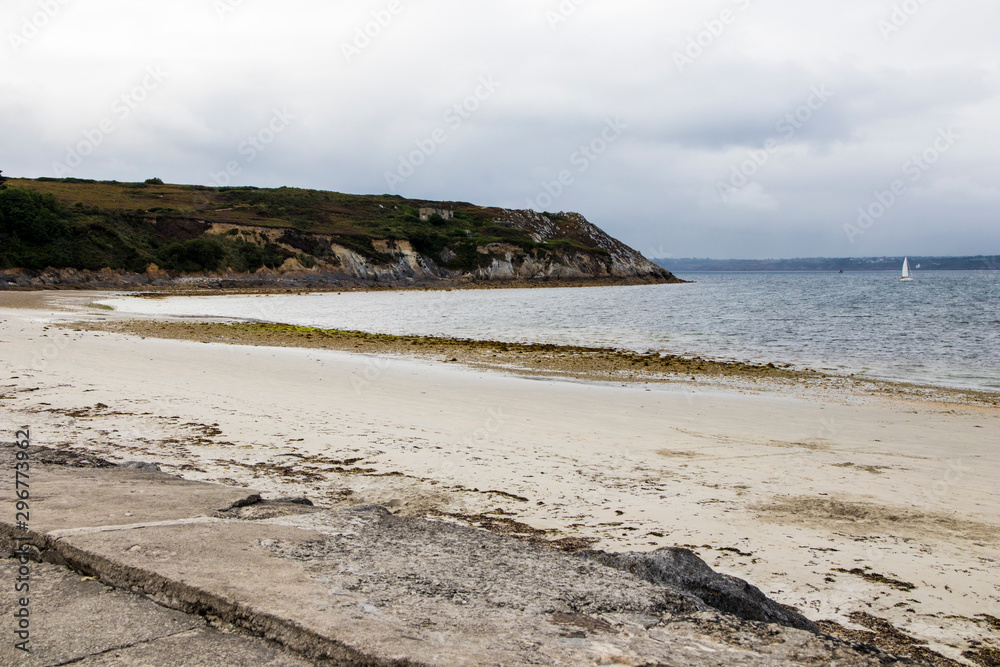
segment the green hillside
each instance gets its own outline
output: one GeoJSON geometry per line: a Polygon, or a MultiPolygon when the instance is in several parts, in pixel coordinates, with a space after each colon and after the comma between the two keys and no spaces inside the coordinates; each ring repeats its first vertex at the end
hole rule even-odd
{"type": "Polygon", "coordinates": [[[145,271],[150,265],[177,272],[232,270],[249,273],[264,267],[277,268],[294,256],[305,269],[334,259],[330,253],[330,242],[350,249],[376,264],[392,259],[375,247],[378,240],[403,240],[447,270],[470,271],[490,261],[490,255],[476,250],[490,244],[507,244],[535,257],[571,250],[598,256],[608,256],[585,230],[576,233],[566,215],[546,213],[566,235],[541,241],[504,218],[504,210],[457,202],[426,202],[389,195],[371,196],[292,188],[214,187],[163,184],[158,178],[139,183],[40,178],[12,179],[0,185],[0,268],[145,271]],[[422,206],[453,210],[454,217],[447,220],[436,214],[423,221],[417,213],[422,206]],[[280,236],[251,231],[262,228],[280,230],[280,236]],[[217,234],[221,224],[235,226],[217,234]]]}

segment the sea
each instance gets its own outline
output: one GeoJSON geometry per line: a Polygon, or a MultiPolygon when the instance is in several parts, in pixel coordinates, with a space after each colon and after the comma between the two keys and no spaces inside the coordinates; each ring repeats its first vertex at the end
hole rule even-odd
{"type": "Polygon", "coordinates": [[[895,272],[707,272],[681,275],[690,284],[607,287],[316,293],[297,295],[236,295],[150,299],[119,297],[101,301],[121,312],[148,315],[224,317],[380,333],[581,345],[699,356],[712,359],[769,362],[836,373],[960,388],[1000,390],[1000,271],[917,271],[913,282],[901,282],[895,272]]]}

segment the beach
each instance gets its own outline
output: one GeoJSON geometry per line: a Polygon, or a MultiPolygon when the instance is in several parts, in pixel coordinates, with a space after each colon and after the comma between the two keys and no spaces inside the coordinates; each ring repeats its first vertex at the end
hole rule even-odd
{"type": "Polygon", "coordinates": [[[209,338],[204,332],[181,336],[170,326],[129,327],[124,316],[94,305],[99,293],[0,292],[0,409],[7,431],[30,425],[36,444],[87,451],[111,461],[145,460],[188,479],[252,487],[273,497],[304,496],[323,507],[381,504],[396,514],[473,525],[564,549],[649,550],[672,545],[688,546],[719,571],[748,580],[777,601],[795,607],[825,630],[869,638],[892,636],[880,618],[924,648],[968,665],[969,655],[998,645],[1000,634],[1000,412],[988,396],[804,377],[702,372],[694,367],[658,378],[611,367],[598,376],[499,360],[490,367],[440,347],[423,354],[396,348],[333,349],[279,340],[209,338]]]}

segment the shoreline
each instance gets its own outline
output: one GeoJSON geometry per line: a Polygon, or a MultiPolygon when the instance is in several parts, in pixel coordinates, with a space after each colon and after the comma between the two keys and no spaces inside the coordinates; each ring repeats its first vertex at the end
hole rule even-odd
{"type": "Polygon", "coordinates": [[[809,369],[802,370],[783,365],[705,359],[701,357],[625,351],[620,349],[539,343],[509,343],[499,341],[385,334],[249,321],[232,321],[215,318],[143,318],[139,319],[117,319],[108,323],[76,322],[64,326],[147,337],[238,345],[292,347],[417,358],[460,364],[477,369],[556,379],[570,379],[588,382],[665,383],[692,382],[706,384],[722,384],[729,382],[730,387],[763,391],[853,391],[869,396],[893,396],[925,401],[987,407],[1000,407],[1000,392],[875,379],[862,376],[829,374],[809,369]]]}
{"type": "MultiPolygon", "coordinates": [[[[168,326],[194,327],[186,340],[154,336],[163,325],[149,320],[129,334],[131,317],[89,305],[103,294],[0,293],[4,354],[0,404],[12,423],[34,425],[44,445],[115,461],[147,460],[188,479],[261,489],[268,497],[305,496],[328,509],[375,503],[397,514],[468,525],[565,548],[648,551],[665,546],[687,546],[718,570],[748,580],[777,601],[797,608],[832,633],[844,632],[869,642],[914,637],[910,650],[932,650],[962,665],[964,652],[998,647],[991,619],[1000,618],[1000,574],[994,564],[1000,537],[999,453],[992,440],[1000,429],[1000,409],[912,392],[860,391],[851,383],[817,378],[729,376],[642,373],[630,355],[606,357],[605,378],[572,376],[570,349],[500,349],[442,339],[366,341],[371,334],[328,335],[329,348],[290,346],[320,337],[316,330],[271,331],[279,337],[254,345],[224,339],[240,328],[182,320],[168,326]],[[558,365],[547,378],[529,367],[545,360],[558,365]]],[[[246,326],[253,341],[263,325],[246,326]]]]}
{"type": "MultiPolygon", "coordinates": [[[[663,326],[661,320],[678,321],[677,316],[634,314],[626,308],[625,314],[643,322],[643,331],[630,332],[610,323],[615,335],[598,337],[609,349],[659,354],[664,357],[697,359],[731,366],[765,366],[770,363],[779,368],[819,373],[832,378],[857,380],[865,384],[899,388],[916,396],[930,392],[979,395],[974,401],[992,406],[992,396],[1000,396],[995,355],[988,352],[975,364],[968,361],[976,351],[960,342],[943,345],[942,356],[917,354],[904,346],[896,357],[893,344],[868,345],[862,338],[848,348],[845,337],[831,331],[833,346],[828,348],[823,339],[809,337],[817,330],[815,326],[799,325],[802,339],[787,337],[793,330],[774,338],[754,324],[745,336],[730,323],[717,330],[711,321],[686,320],[663,326]],[[724,336],[711,344],[711,336],[724,336]]],[[[318,334],[325,326],[406,337],[431,337],[501,343],[506,342],[581,348],[595,343],[582,335],[579,326],[599,326],[599,322],[587,313],[564,326],[543,313],[537,327],[513,313],[521,328],[512,328],[509,323],[496,329],[480,316],[458,319],[457,328],[416,314],[416,325],[407,325],[393,309],[386,310],[386,304],[397,302],[405,311],[406,291],[391,289],[371,296],[371,310],[379,320],[352,316],[348,303],[367,311],[368,297],[344,292],[343,303],[334,290],[231,294],[240,307],[226,307],[211,297],[231,296],[198,291],[180,294],[117,293],[109,304],[126,316],[201,321],[270,323],[314,327],[318,334]],[[303,311],[292,296],[330,304],[334,312],[346,312],[347,318],[321,318],[309,317],[313,304],[303,311]],[[154,305],[156,299],[174,296],[202,297],[188,302],[178,299],[173,305],[154,305]],[[260,297],[260,303],[245,301],[249,297],[260,297]],[[153,302],[132,301],[149,298],[153,302]]],[[[703,291],[718,291],[718,285],[695,286],[681,293],[640,284],[612,289],[585,289],[569,303],[594,304],[613,319],[616,299],[646,301],[670,308],[670,303],[698,300],[703,291]]],[[[515,309],[523,302],[558,308],[564,301],[554,290],[531,297],[495,284],[497,301],[515,309]]],[[[416,303],[433,302],[443,318],[448,306],[469,307],[471,295],[443,295],[452,289],[441,288],[416,297],[416,303]]],[[[712,313],[700,310],[697,317],[709,317],[712,313]]],[[[847,332],[845,336],[857,338],[858,332],[847,332]]]]}
{"type": "Polygon", "coordinates": [[[307,275],[274,274],[270,280],[245,276],[194,276],[183,278],[186,282],[156,283],[160,278],[153,278],[139,274],[128,280],[105,276],[100,272],[95,272],[94,278],[87,281],[29,283],[21,285],[13,283],[0,284],[0,292],[82,292],[105,291],[121,292],[142,297],[237,295],[260,294],[297,294],[330,292],[431,291],[594,287],[599,286],[670,285],[689,284],[693,282],[677,278],[666,279],[658,276],[631,276],[547,277],[536,279],[504,279],[486,280],[474,278],[425,279],[398,281],[345,278],[341,280],[313,280],[307,275]]]}

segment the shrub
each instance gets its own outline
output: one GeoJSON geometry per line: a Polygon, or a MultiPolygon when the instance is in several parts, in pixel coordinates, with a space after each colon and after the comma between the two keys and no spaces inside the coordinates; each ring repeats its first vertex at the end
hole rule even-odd
{"type": "Polygon", "coordinates": [[[16,236],[25,241],[36,244],[44,244],[66,235],[70,228],[63,218],[66,213],[57,199],[52,194],[44,194],[22,188],[7,188],[0,191],[0,236],[16,236]]]}
{"type": "Polygon", "coordinates": [[[285,252],[279,247],[271,243],[261,246],[248,241],[238,240],[230,264],[233,269],[245,272],[253,272],[263,267],[274,269],[281,266],[286,258],[285,252]]]}
{"type": "Polygon", "coordinates": [[[197,238],[184,242],[171,244],[160,254],[161,266],[185,272],[210,271],[218,269],[225,254],[224,248],[217,240],[209,238],[197,238]]]}

